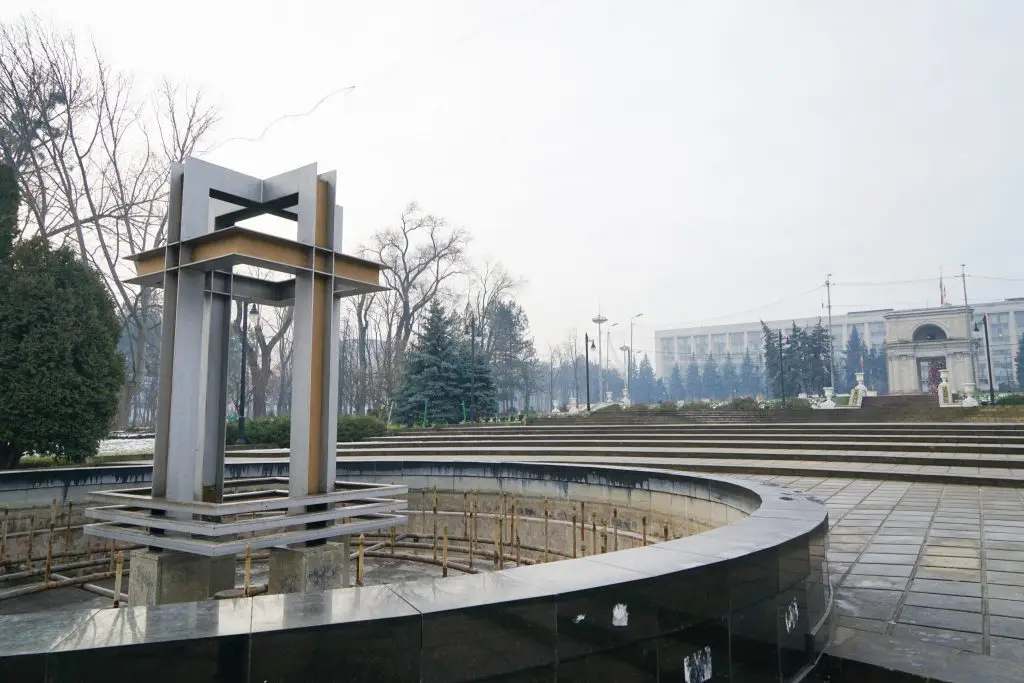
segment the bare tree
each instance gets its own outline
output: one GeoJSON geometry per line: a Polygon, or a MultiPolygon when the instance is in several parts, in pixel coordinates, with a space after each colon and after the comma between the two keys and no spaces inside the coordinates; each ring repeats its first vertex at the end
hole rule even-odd
{"type": "Polygon", "coordinates": [[[136,94],[131,78],[112,69],[94,47],[81,52],[74,35],[58,32],[35,17],[0,25],[0,125],[14,125],[17,135],[0,142],[3,157],[17,160],[24,207],[24,232],[71,245],[102,274],[128,340],[128,364],[119,417],[122,424],[127,420],[146,373],[146,347],[158,343],[159,295],[150,289],[128,286],[122,281],[132,272],[124,257],[161,245],[166,239],[168,165],[196,152],[217,120],[216,112],[205,104],[200,93],[188,93],[167,82],[150,98],[136,94]]]}

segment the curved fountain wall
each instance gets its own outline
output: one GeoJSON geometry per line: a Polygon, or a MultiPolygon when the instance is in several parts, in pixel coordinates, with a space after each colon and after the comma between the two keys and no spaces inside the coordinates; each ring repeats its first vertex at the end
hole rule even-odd
{"type": "Polygon", "coordinates": [[[648,469],[530,463],[489,463],[465,461],[406,462],[340,459],[339,478],[390,481],[449,496],[448,523],[458,525],[459,501],[472,493],[487,505],[498,505],[507,493],[530,503],[534,525],[538,500],[563,513],[579,502],[603,518],[618,511],[623,538],[635,539],[637,516],[677,525],[672,540],[577,558],[485,573],[308,594],[268,595],[225,601],[0,617],[0,668],[20,681],[109,680],[123,676],[151,681],[666,681],[794,681],[804,674],[823,649],[830,632],[828,576],[825,561],[827,515],[822,504],[787,489],[741,480],[648,469]]]}

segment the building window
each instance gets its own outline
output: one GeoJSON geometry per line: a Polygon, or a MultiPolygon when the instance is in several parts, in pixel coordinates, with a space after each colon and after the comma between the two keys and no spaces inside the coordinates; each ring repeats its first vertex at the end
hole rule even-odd
{"type": "Polygon", "coordinates": [[[1016,329],[1016,336],[1018,340],[1024,333],[1024,310],[1014,312],[1015,325],[1016,329]]]}
{"type": "Polygon", "coordinates": [[[1009,317],[1009,313],[993,313],[988,315],[989,327],[989,333],[992,340],[1001,341],[1008,340],[1010,336],[1009,317]]]}
{"type": "Polygon", "coordinates": [[[726,334],[716,334],[712,336],[711,345],[713,354],[716,356],[724,355],[726,351],[726,334]]]}
{"type": "Polygon", "coordinates": [[[681,356],[688,357],[692,352],[691,341],[691,337],[687,336],[677,338],[677,351],[681,356]]]}
{"type": "Polygon", "coordinates": [[[868,325],[868,335],[866,339],[867,343],[874,347],[879,347],[884,346],[885,340],[885,322],[870,322],[868,325]]]}
{"type": "Polygon", "coordinates": [[[708,339],[707,335],[701,335],[694,338],[696,343],[695,348],[695,352],[698,358],[704,358],[708,352],[708,339]]]}

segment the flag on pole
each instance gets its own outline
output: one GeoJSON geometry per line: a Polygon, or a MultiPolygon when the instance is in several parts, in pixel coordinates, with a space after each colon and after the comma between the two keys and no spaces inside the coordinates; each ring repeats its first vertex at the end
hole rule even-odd
{"type": "Polygon", "coordinates": [[[863,373],[864,370],[864,359],[863,355],[862,355],[859,362],[860,364],[860,368],[863,373]]]}
{"type": "Polygon", "coordinates": [[[940,306],[947,306],[947,301],[946,289],[945,287],[941,269],[940,270],[940,306]]]}

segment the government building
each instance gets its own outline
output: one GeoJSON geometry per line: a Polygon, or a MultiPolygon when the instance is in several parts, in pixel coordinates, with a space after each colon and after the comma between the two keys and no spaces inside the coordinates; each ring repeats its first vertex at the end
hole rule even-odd
{"type": "MultiPolygon", "coordinates": [[[[886,352],[890,394],[926,393],[930,389],[934,369],[949,369],[953,390],[958,391],[976,375],[977,391],[988,391],[989,383],[982,318],[987,315],[995,389],[1016,389],[1015,358],[1019,339],[1024,333],[1024,297],[971,305],[906,310],[884,309],[860,311],[831,317],[838,364],[852,331],[857,329],[866,346],[886,352]]],[[[655,367],[659,376],[667,380],[675,363],[684,366],[694,359],[701,363],[710,354],[719,359],[729,353],[737,364],[747,352],[763,368],[762,322],[754,320],[746,323],[661,330],[655,332],[655,367]]],[[[800,327],[813,327],[820,322],[827,327],[827,315],[802,318],[765,321],[769,328],[788,330],[795,324],[800,327]]]]}

